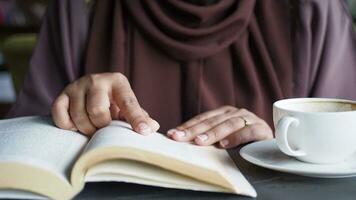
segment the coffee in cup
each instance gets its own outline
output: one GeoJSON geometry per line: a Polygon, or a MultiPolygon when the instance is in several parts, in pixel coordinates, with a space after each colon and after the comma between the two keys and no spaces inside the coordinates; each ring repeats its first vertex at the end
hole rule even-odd
{"type": "Polygon", "coordinates": [[[299,160],[312,163],[323,164],[337,163],[349,159],[356,151],[356,102],[349,100],[321,98],[296,98],[292,99],[286,99],[275,102],[273,106],[273,118],[275,129],[276,140],[279,148],[282,152],[299,160]]]}

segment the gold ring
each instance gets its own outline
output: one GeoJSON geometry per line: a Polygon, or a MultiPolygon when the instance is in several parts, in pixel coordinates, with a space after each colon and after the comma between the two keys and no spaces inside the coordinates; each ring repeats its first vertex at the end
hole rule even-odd
{"type": "Polygon", "coordinates": [[[252,124],[245,118],[246,117],[241,116],[240,118],[244,121],[244,126],[247,126],[252,124]]]}

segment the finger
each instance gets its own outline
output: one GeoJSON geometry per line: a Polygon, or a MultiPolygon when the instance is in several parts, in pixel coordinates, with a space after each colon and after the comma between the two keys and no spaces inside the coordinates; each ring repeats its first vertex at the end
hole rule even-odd
{"type": "Polygon", "coordinates": [[[148,120],[148,123],[152,129],[153,132],[157,132],[159,130],[160,126],[158,122],[150,117],[150,116],[146,110],[142,108],[142,111],[145,116],[148,120]]]}
{"type": "MultiPolygon", "coordinates": [[[[119,116],[119,113],[120,109],[115,104],[111,104],[110,107],[110,111],[112,119],[116,119],[116,120],[120,119],[123,120],[124,118],[119,116]]],[[[147,117],[149,117],[148,113],[143,109],[142,108],[143,114],[147,117]]]]}
{"type": "Polygon", "coordinates": [[[69,106],[69,110],[70,116],[76,127],[80,132],[86,135],[92,135],[96,130],[95,126],[92,124],[90,120],[86,111],[85,102],[86,104],[85,94],[84,92],[78,91],[79,92],[69,94],[69,101],[70,99],[69,106]]]}
{"type": "Polygon", "coordinates": [[[201,145],[209,145],[213,144],[229,135],[237,130],[239,130],[245,126],[245,121],[240,117],[232,117],[206,132],[197,136],[196,136],[194,140],[196,144],[201,145]]]}
{"type": "Polygon", "coordinates": [[[159,123],[155,120],[151,118],[148,118],[148,123],[151,128],[152,126],[152,131],[155,132],[157,132],[158,131],[160,127],[159,123]]]}
{"type": "Polygon", "coordinates": [[[142,111],[145,116],[145,117],[149,117],[149,113],[148,115],[147,111],[145,111],[142,107],[142,111]]]}
{"type": "Polygon", "coordinates": [[[200,114],[187,121],[181,125],[176,128],[178,130],[182,130],[186,129],[203,121],[215,116],[230,112],[230,111],[234,110],[238,109],[237,108],[230,106],[223,106],[223,107],[200,114]]]}
{"type": "Polygon", "coordinates": [[[257,123],[252,125],[246,126],[238,131],[237,131],[232,134],[231,134],[219,142],[220,147],[225,148],[232,148],[242,144],[254,141],[267,139],[271,139],[273,138],[273,134],[271,128],[266,124],[261,123],[257,123]]]}
{"type": "Polygon", "coordinates": [[[111,121],[112,120],[111,116],[110,107],[110,101],[108,93],[108,91],[101,87],[102,88],[92,88],[88,90],[86,97],[86,110],[88,114],[89,118],[91,122],[95,127],[100,128],[107,126],[111,121]]]}
{"type": "Polygon", "coordinates": [[[153,132],[157,132],[159,130],[160,126],[158,122],[150,117],[147,111],[142,108],[142,111],[145,116],[148,120],[147,121],[149,125],[152,129],[153,132]]]}
{"type": "Polygon", "coordinates": [[[111,104],[110,107],[111,118],[114,120],[118,120],[120,119],[119,114],[120,109],[118,107],[116,104],[111,104]]]}
{"type": "Polygon", "coordinates": [[[182,129],[183,134],[178,132],[179,133],[175,133],[175,131],[169,131],[169,136],[178,141],[189,141],[193,139],[198,135],[204,133],[232,117],[236,117],[245,116],[249,115],[249,112],[244,109],[236,109],[236,110],[214,116],[194,125],[183,130],[182,129]]]}
{"type": "Polygon", "coordinates": [[[69,108],[69,98],[64,92],[57,97],[52,106],[52,111],[51,109],[52,115],[52,117],[54,122],[58,127],[63,129],[77,131],[73,122],[72,121],[68,112],[69,108]]]}
{"type": "Polygon", "coordinates": [[[118,106],[120,110],[120,115],[124,116],[127,122],[132,126],[135,131],[144,135],[145,135],[149,134],[153,132],[154,127],[151,127],[148,121],[148,119],[145,115],[137,100],[137,99],[132,90],[128,82],[122,81],[121,82],[114,85],[113,86],[113,95],[114,99],[118,106]]]}
{"type": "Polygon", "coordinates": [[[151,126],[150,128],[147,118],[143,112],[142,111],[135,97],[126,96],[119,100],[120,116],[123,116],[126,120],[133,128],[135,131],[144,135],[151,134],[153,131],[151,126]]]}
{"type": "MultiPolygon", "coordinates": [[[[151,128],[152,130],[152,132],[156,132],[158,131],[160,127],[159,123],[155,120],[149,117],[148,113],[144,110],[142,109],[144,115],[145,115],[147,123],[151,128]]],[[[118,119],[121,120],[125,120],[125,118],[123,116],[119,115],[118,119]]]]}

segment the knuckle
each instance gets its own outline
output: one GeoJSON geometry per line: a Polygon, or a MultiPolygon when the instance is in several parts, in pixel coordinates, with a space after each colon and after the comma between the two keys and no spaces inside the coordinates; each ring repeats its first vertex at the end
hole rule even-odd
{"type": "Polygon", "coordinates": [[[137,99],[134,97],[128,97],[122,100],[122,106],[125,107],[132,107],[138,105],[137,99]]]}
{"type": "Polygon", "coordinates": [[[242,113],[241,114],[240,110],[233,110],[235,111],[231,112],[231,116],[233,117],[237,117],[241,115],[242,113]]]}
{"type": "Polygon", "coordinates": [[[201,115],[197,115],[194,119],[196,121],[201,121],[205,119],[206,117],[206,115],[204,114],[199,114],[201,115]]]}
{"type": "Polygon", "coordinates": [[[65,88],[65,93],[70,97],[76,96],[85,89],[83,86],[82,82],[80,81],[75,81],[71,83],[65,88]]]}
{"type": "Polygon", "coordinates": [[[225,105],[221,108],[230,109],[235,108],[233,106],[229,105],[225,105]]]}
{"type": "Polygon", "coordinates": [[[99,76],[101,75],[97,74],[88,74],[90,75],[86,75],[85,78],[88,80],[86,81],[93,82],[97,81],[99,76]]]}
{"type": "Polygon", "coordinates": [[[64,90],[67,94],[68,92],[68,95],[70,95],[74,93],[78,90],[77,83],[75,82],[68,84],[64,90]]]}
{"type": "Polygon", "coordinates": [[[249,116],[253,117],[255,116],[251,115],[251,111],[250,113],[247,109],[243,108],[240,108],[242,109],[237,109],[235,112],[234,110],[234,114],[233,112],[234,116],[238,117],[239,116],[249,116]]]}
{"type": "Polygon", "coordinates": [[[90,74],[86,76],[86,80],[89,84],[90,85],[94,85],[98,82],[99,78],[99,75],[97,74],[90,74]]]}
{"type": "Polygon", "coordinates": [[[123,84],[128,83],[128,80],[126,76],[121,73],[117,72],[113,73],[112,72],[112,76],[113,80],[119,84],[123,84]]]}
{"type": "Polygon", "coordinates": [[[242,113],[248,113],[250,111],[246,110],[248,109],[243,108],[239,109],[239,112],[242,113]]]}
{"type": "Polygon", "coordinates": [[[99,116],[99,117],[104,115],[108,112],[108,108],[107,108],[104,106],[96,105],[98,106],[92,106],[87,109],[89,110],[87,110],[89,115],[95,117],[95,116],[99,116]]]}
{"type": "Polygon", "coordinates": [[[79,114],[81,113],[75,110],[71,109],[69,113],[70,113],[70,117],[75,121],[77,122],[81,122],[82,121],[84,117],[83,118],[82,114],[79,114]]]}
{"type": "Polygon", "coordinates": [[[210,119],[205,119],[207,120],[202,121],[202,124],[207,127],[210,128],[212,128],[214,123],[214,120],[210,119]]]}
{"type": "Polygon", "coordinates": [[[87,85],[90,92],[93,92],[97,90],[97,88],[102,88],[103,84],[105,79],[103,79],[102,80],[101,75],[97,74],[89,74],[91,75],[86,75],[88,76],[87,79],[87,85]]]}
{"type": "Polygon", "coordinates": [[[236,110],[237,110],[237,108],[233,106],[229,105],[225,105],[222,107],[225,111],[226,109],[226,112],[230,112],[236,110]]]}

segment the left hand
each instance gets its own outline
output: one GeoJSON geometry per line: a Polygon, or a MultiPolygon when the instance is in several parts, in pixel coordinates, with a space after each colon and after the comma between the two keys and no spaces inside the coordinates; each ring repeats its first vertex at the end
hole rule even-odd
{"type": "Polygon", "coordinates": [[[177,141],[186,142],[193,141],[198,145],[211,145],[218,142],[220,147],[225,148],[231,148],[241,144],[253,141],[273,138],[273,134],[271,129],[267,123],[253,113],[245,109],[240,109],[230,106],[223,106],[223,107],[200,114],[177,127],[168,131],[166,135],[177,141]]]}

